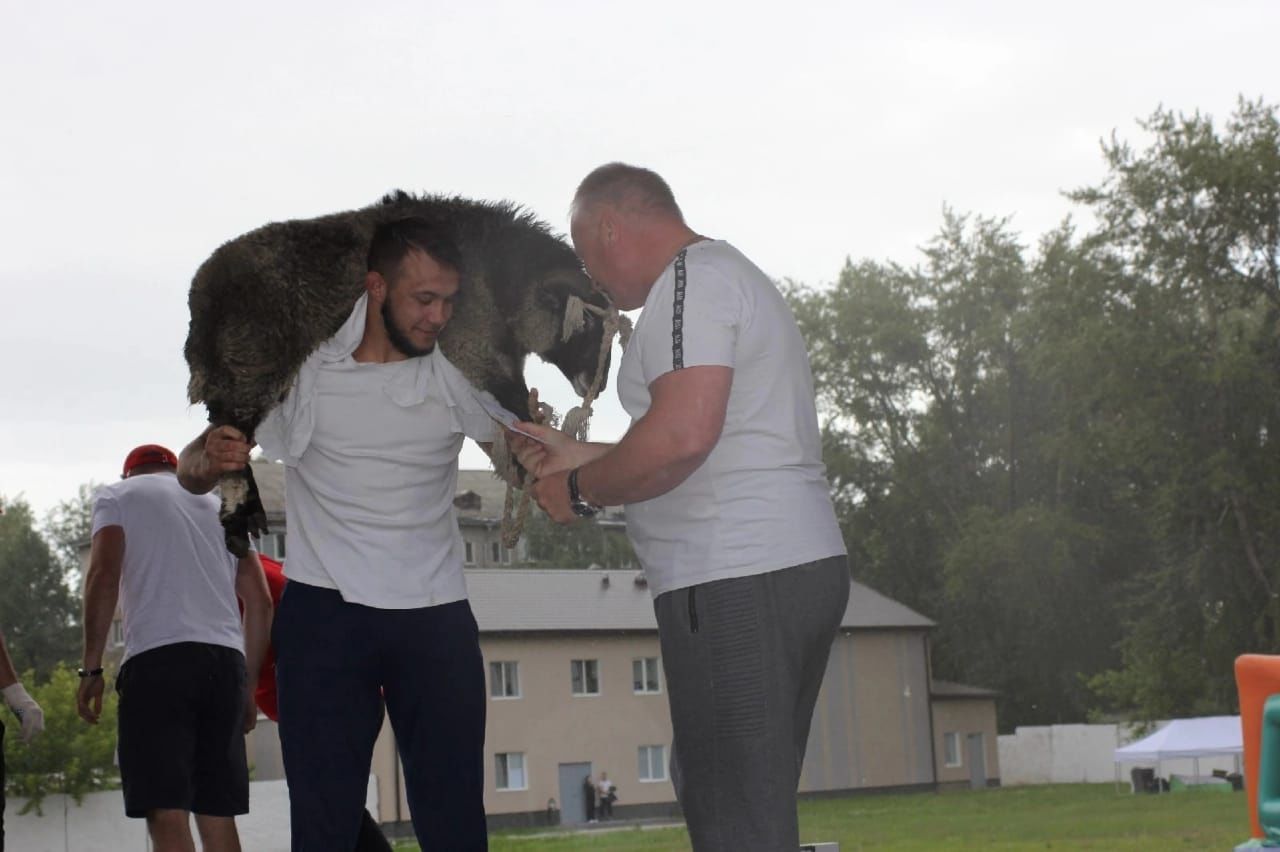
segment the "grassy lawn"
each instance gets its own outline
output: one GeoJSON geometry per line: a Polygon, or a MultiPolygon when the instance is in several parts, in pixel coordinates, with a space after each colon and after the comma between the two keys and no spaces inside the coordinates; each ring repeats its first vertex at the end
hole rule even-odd
{"type": "MultiPolygon", "coordinates": [[[[1248,820],[1244,794],[1193,793],[1135,796],[1109,785],[1060,785],[942,793],[863,796],[803,802],[799,810],[804,841],[839,841],[841,852],[860,850],[894,850],[898,852],[938,852],[942,850],[1157,850],[1228,850],[1248,838],[1248,820]]],[[[690,848],[684,828],[590,833],[569,833],[553,837],[529,837],[527,833],[497,833],[489,839],[492,852],[550,852],[554,850],[637,850],[687,852],[690,848]]],[[[402,847],[407,852],[419,848],[412,844],[402,847]]]]}

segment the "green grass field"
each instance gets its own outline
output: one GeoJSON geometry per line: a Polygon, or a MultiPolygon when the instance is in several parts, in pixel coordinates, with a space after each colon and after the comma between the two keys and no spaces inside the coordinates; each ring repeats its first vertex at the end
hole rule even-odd
{"type": "MultiPolygon", "coordinates": [[[[1181,849],[1208,852],[1226,851],[1248,838],[1248,819],[1244,794],[1192,793],[1134,796],[1108,785],[1060,785],[924,794],[872,795],[801,802],[802,839],[806,841],[839,841],[841,852],[888,849],[897,852],[939,852],[957,850],[1098,850],[1113,852],[1181,849]]],[[[532,837],[527,833],[495,833],[489,841],[492,852],[550,852],[554,850],[633,850],[687,852],[690,848],[684,828],[567,833],[552,837],[532,837]]],[[[417,850],[417,845],[406,845],[403,850],[417,850]]]]}

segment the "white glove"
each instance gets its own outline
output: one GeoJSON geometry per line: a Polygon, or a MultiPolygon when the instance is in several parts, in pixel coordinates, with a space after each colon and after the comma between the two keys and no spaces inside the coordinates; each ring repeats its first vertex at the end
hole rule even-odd
{"type": "Polygon", "coordinates": [[[24,742],[30,742],[33,737],[44,730],[44,712],[38,704],[27,692],[22,683],[18,682],[0,690],[5,703],[10,707],[20,721],[21,727],[21,735],[24,742]]]}

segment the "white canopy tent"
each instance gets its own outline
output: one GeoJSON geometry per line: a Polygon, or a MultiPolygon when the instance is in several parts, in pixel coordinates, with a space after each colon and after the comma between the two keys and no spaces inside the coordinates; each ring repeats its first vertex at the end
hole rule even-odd
{"type": "Polygon", "coordinates": [[[1243,752],[1243,740],[1240,716],[1217,716],[1173,720],[1145,738],[1115,750],[1114,755],[1118,781],[1120,763],[1155,764],[1158,777],[1161,761],[1175,759],[1194,759],[1194,776],[1199,777],[1199,757],[1234,756],[1236,760],[1236,772],[1240,771],[1240,758],[1243,752]]]}

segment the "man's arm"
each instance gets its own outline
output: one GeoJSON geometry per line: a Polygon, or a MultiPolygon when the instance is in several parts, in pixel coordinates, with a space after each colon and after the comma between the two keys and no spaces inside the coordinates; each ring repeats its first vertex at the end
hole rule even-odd
{"type": "MultiPolygon", "coordinates": [[[[3,632],[0,630],[0,694],[19,719],[23,741],[28,742],[44,729],[44,714],[42,708],[28,693],[20,681],[4,640],[3,632]]],[[[0,799],[2,799],[3,790],[0,790],[0,799]]]]}
{"type": "Polygon", "coordinates": [[[246,733],[255,727],[257,716],[255,693],[263,661],[268,646],[273,609],[269,589],[262,566],[256,553],[251,550],[247,556],[238,560],[235,585],[237,595],[243,603],[244,611],[243,615],[247,685],[244,729],[246,733]]]}
{"type": "Polygon", "coordinates": [[[18,682],[19,678],[5,643],[4,638],[3,630],[0,628],[0,689],[6,688],[18,682]]]}
{"type": "MultiPolygon", "coordinates": [[[[116,609],[125,548],[125,534],[122,526],[113,525],[103,527],[94,534],[85,586],[83,622],[84,641],[82,667],[86,672],[101,668],[107,639],[116,609]]],[[[81,678],[77,699],[77,710],[82,719],[94,725],[101,714],[105,679],[99,674],[94,676],[81,678]]]]}
{"type": "Polygon", "coordinates": [[[188,491],[198,494],[207,493],[217,485],[222,473],[242,469],[247,465],[252,446],[241,432],[233,427],[225,426],[209,427],[186,446],[180,453],[177,475],[180,483],[188,491]]]}
{"type": "MultiPolygon", "coordinates": [[[[616,446],[579,467],[578,484],[582,498],[596,505],[619,505],[647,500],[662,495],[685,481],[706,459],[718,441],[723,428],[734,371],[726,366],[697,366],[663,374],[650,385],[651,401],[649,411],[632,426],[616,446]]],[[[564,522],[576,519],[569,504],[566,470],[542,475],[533,488],[539,503],[555,521],[564,522]]]]}

